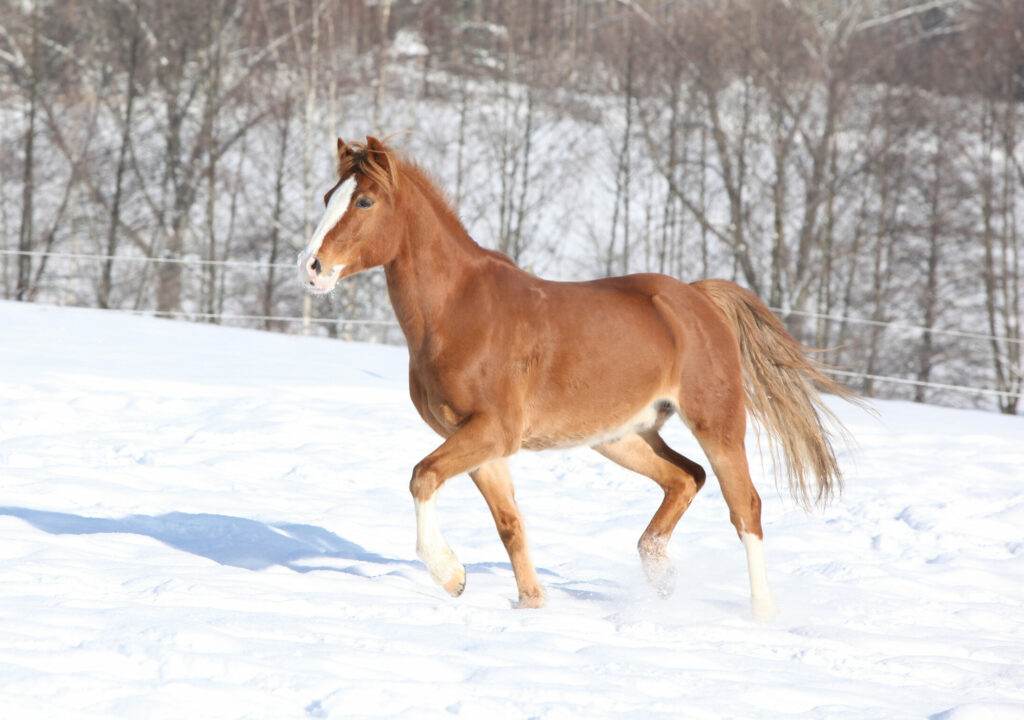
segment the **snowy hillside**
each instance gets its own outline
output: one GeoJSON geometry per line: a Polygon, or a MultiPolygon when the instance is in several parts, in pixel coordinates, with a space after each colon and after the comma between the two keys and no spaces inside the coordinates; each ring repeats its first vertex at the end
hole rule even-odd
{"type": "MultiPolygon", "coordinates": [[[[1024,706],[1024,418],[879,402],[880,420],[837,402],[861,448],[842,457],[849,477],[844,497],[825,512],[806,515],[773,489],[752,441],[752,466],[764,500],[768,570],[782,614],[767,626],[749,620],[745,560],[716,484],[711,480],[683,519],[669,549],[680,575],[675,596],[663,601],[643,583],[634,543],[661,499],[657,487],[586,450],[519,455],[511,462],[538,569],[550,600],[542,611],[514,611],[515,581],[487,509],[467,477],[451,480],[438,503],[446,535],[468,570],[467,592],[454,600],[434,585],[414,554],[414,509],[407,490],[411,467],[437,444],[407,400],[405,350],[177,323],[92,311],[0,303],[0,716],[13,719],[140,718],[588,718],[885,718],[1023,718],[1024,706]]],[[[680,422],[666,433],[678,450],[703,460],[680,422]]]]}

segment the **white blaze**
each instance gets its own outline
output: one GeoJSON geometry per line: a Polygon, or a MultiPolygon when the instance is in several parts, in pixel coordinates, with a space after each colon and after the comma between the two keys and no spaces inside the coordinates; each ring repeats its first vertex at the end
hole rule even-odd
{"type": "MultiPolygon", "coordinates": [[[[308,245],[299,255],[298,261],[300,269],[304,269],[312,258],[316,256],[326,236],[340,221],[348,209],[351,198],[356,186],[356,180],[354,174],[341,184],[331,196],[324,213],[308,245]]],[[[322,272],[329,272],[333,269],[324,267],[322,272]]]]}

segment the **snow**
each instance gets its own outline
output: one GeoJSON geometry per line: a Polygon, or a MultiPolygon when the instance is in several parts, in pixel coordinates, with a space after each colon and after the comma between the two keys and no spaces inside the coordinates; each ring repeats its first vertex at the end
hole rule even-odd
{"type": "MultiPolygon", "coordinates": [[[[412,466],[438,443],[407,400],[405,350],[133,317],[114,313],[0,302],[0,714],[5,718],[659,718],[925,718],[957,720],[1024,717],[1024,418],[890,402],[876,403],[879,419],[838,401],[832,404],[860,445],[841,457],[848,474],[845,496],[825,511],[807,515],[776,491],[752,439],[750,460],[763,498],[768,572],[781,615],[765,625],[750,620],[744,554],[716,484],[709,480],[668,545],[678,572],[675,595],[664,600],[644,584],[634,544],[660,500],[656,486],[585,450],[516,455],[511,466],[548,606],[540,611],[516,611],[513,575],[484,503],[467,477],[454,478],[441,493],[439,509],[445,535],[467,567],[467,591],[455,600],[434,585],[415,555],[414,508],[407,486],[412,466]]],[[[667,438],[680,451],[704,461],[682,423],[672,422],[667,438]]]]}

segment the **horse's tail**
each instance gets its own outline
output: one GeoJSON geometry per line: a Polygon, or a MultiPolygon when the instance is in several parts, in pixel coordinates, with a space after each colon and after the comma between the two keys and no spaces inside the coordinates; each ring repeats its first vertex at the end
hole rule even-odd
{"type": "Polygon", "coordinates": [[[693,283],[724,312],[738,337],[743,371],[747,409],[768,435],[777,481],[786,475],[792,497],[802,505],[824,504],[842,489],[842,476],[834,451],[832,434],[826,427],[826,418],[845,440],[850,436],[821,398],[818,388],[857,403],[854,395],[824,374],[827,367],[808,358],[807,348],[789,334],[782,323],[755,294],[729,281],[710,279],[693,283]]]}

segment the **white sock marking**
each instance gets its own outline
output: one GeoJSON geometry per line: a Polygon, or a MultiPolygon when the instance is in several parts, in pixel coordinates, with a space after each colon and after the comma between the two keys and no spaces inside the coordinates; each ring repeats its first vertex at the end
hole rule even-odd
{"type": "Polygon", "coordinates": [[[460,564],[442,534],[436,508],[436,496],[424,502],[415,501],[417,525],[417,554],[425,564],[433,579],[440,584],[448,583],[460,569],[460,564]]]}
{"type": "Polygon", "coordinates": [[[740,537],[746,551],[751,590],[752,607],[755,618],[760,621],[770,620],[776,613],[774,599],[768,583],[762,539],[751,533],[741,532],[740,537]]]}

